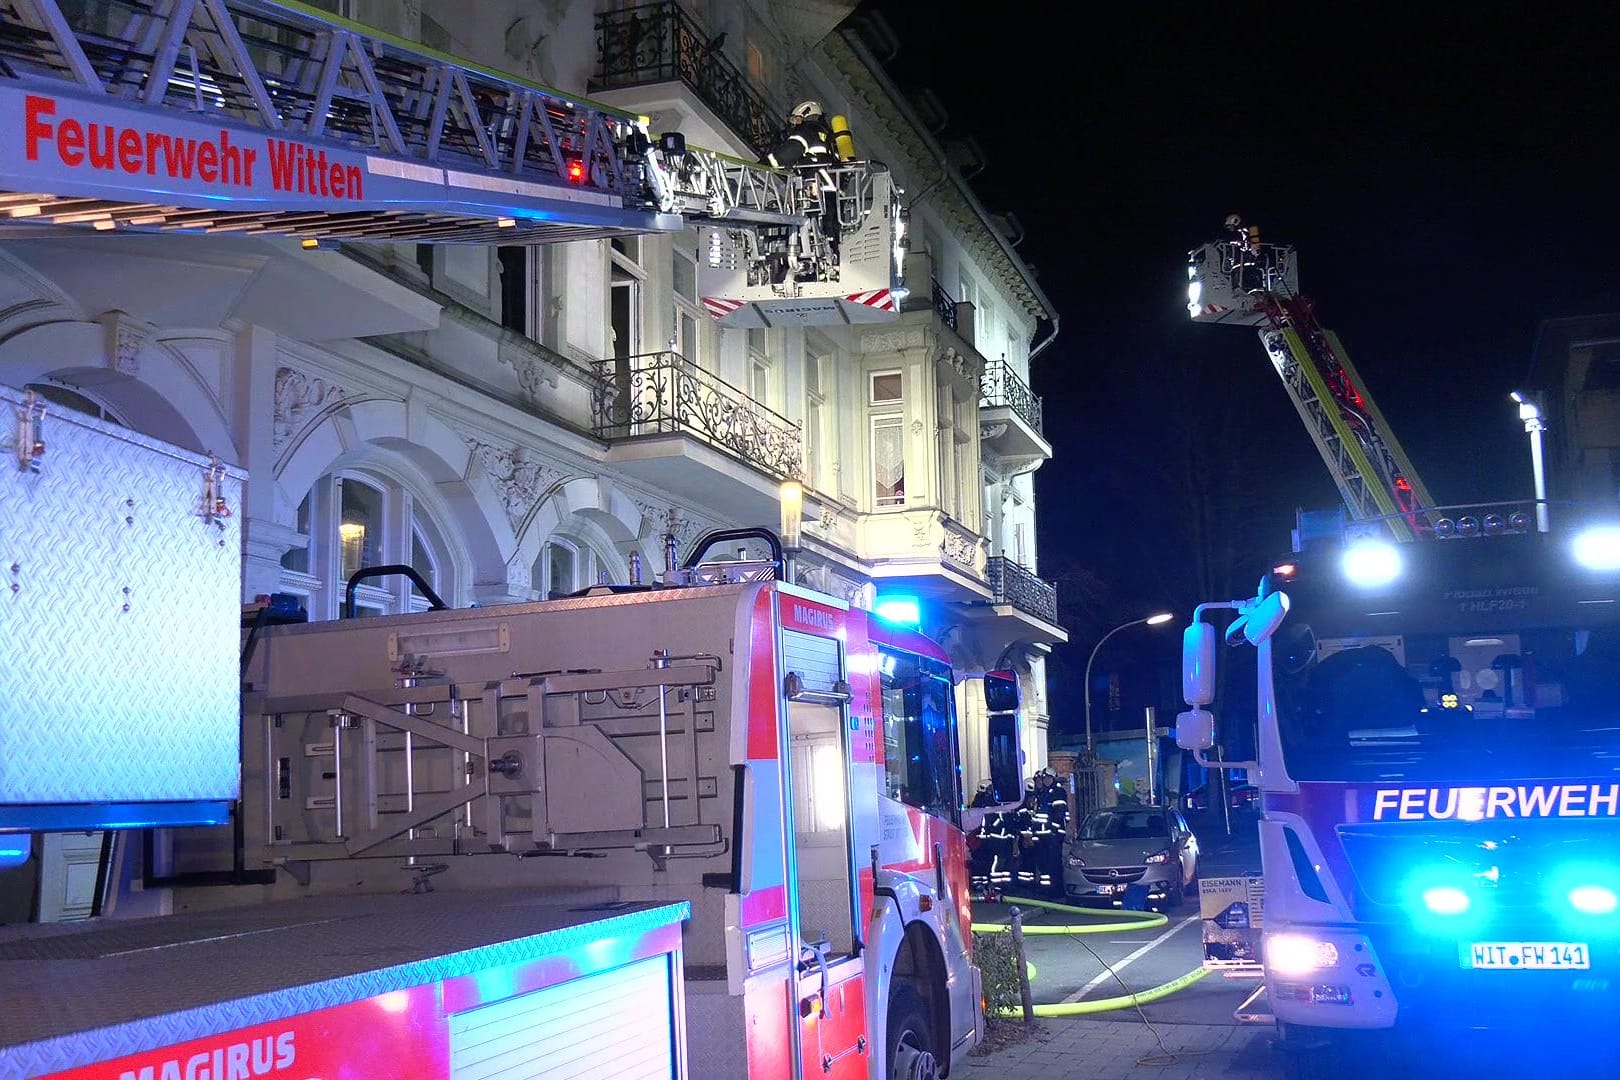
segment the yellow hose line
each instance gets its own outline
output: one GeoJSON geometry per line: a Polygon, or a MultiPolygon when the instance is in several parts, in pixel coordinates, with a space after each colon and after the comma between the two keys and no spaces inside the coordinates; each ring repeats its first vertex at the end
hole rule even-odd
{"type": "MultiPolygon", "coordinates": [[[[1036,1004],[1032,1009],[1036,1017],[1063,1017],[1090,1014],[1150,1003],[1180,990],[1202,979],[1209,973],[1208,969],[1200,967],[1164,984],[1136,993],[1108,998],[1084,1001],[1036,1004]]],[[[999,1010],[996,1016],[1008,1018],[1022,1018],[1021,1008],[999,1010]]]]}
{"type": "MultiPolygon", "coordinates": [[[[1051,935],[1089,934],[1143,930],[1166,925],[1169,920],[1165,914],[1154,912],[1117,912],[1110,909],[1098,910],[1031,898],[1003,897],[1003,903],[1070,913],[1091,919],[1106,919],[1110,921],[1067,925],[1027,924],[1021,929],[1026,936],[1051,935]],[[1115,918],[1123,913],[1124,918],[1115,918]]],[[[1010,925],[1003,923],[973,923],[971,927],[974,932],[988,933],[1009,931],[1010,925]]]]}
{"type": "MultiPolygon", "coordinates": [[[[1158,986],[1130,994],[1095,1000],[1036,1004],[1032,1009],[1036,1017],[1062,1017],[1091,1014],[1150,1003],[1170,995],[1202,979],[1209,973],[1207,968],[1199,967],[1158,986]]],[[[1127,918],[1092,924],[1062,925],[1035,924],[1023,926],[1023,934],[1079,934],[1148,929],[1168,924],[1168,918],[1164,913],[1126,912],[1127,918]]],[[[1003,896],[1005,903],[1077,914],[1090,918],[1111,918],[1115,911],[1084,908],[1045,900],[1003,896]]],[[[1003,923],[973,923],[972,930],[976,932],[1008,932],[1011,925],[1003,923]]],[[[1022,1008],[998,1010],[995,1015],[1008,1018],[1022,1018],[1022,1008]]],[[[1034,966],[1025,961],[1032,979],[1034,975],[1034,966]]]]}

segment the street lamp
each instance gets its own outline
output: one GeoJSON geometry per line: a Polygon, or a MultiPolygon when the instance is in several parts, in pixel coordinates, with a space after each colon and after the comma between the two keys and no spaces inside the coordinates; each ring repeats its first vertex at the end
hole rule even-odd
{"type": "Polygon", "coordinates": [[[1115,634],[1123,630],[1139,625],[1157,626],[1169,622],[1173,617],[1172,613],[1162,612],[1124,623],[1111,629],[1099,640],[1088,658],[1084,678],[1086,750],[1088,755],[1094,751],[1094,743],[1091,713],[1091,688],[1090,677],[1093,663],[1102,646],[1115,634]]]}
{"type": "Polygon", "coordinates": [[[797,573],[797,554],[802,541],[802,530],[804,491],[802,484],[796,480],[786,480],[779,486],[780,537],[784,550],[784,577],[790,583],[796,583],[797,573]]]}
{"type": "Polygon", "coordinates": [[[1535,493],[1537,530],[1545,534],[1549,529],[1546,495],[1542,434],[1545,429],[1537,395],[1527,395],[1516,390],[1510,393],[1511,400],[1519,405],[1519,417],[1524,424],[1524,430],[1530,438],[1533,476],[1535,493]]]}

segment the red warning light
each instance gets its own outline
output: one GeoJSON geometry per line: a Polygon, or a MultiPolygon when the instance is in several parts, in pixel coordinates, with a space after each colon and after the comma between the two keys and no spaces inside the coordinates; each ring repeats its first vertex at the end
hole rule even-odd
{"type": "Polygon", "coordinates": [[[577,184],[584,182],[586,172],[584,162],[577,158],[569,158],[566,167],[566,172],[569,182],[577,184]]]}

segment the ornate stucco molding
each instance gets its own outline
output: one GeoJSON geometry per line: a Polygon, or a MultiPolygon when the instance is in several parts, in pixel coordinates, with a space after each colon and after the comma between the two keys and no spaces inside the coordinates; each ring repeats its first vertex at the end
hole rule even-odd
{"type": "Polygon", "coordinates": [[[509,449],[483,442],[475,438],[463,436],[463,440],[472,456],[483,469],[500,499],[514,533],[518,533],[544,496],[565,475],[561,470],[533,460],[526,448],[520,446],[509,449]]]}
{"type": "Polygon", "coordinates": [[[139,355],[151,338],[151,327],[134,319],[123,311],[111,310],[102,314],[99,320],[104,328],[106,343],[105,349],[108,368],[132,377],[140,377],[139,355]]]}
{"type": "Polygon", "coordinates": [[[345,389],[332,381],[284,366],[277,369],[274,388],[273,449],[278,450],[302,430],[315,418],[343,401],[349,395],[345,389]]]}

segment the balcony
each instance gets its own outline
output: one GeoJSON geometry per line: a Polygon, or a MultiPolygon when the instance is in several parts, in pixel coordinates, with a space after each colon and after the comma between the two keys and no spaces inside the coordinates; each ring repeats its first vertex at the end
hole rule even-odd
{"type": "Polygon", "coordinates": [[[803,467],[802,433],[799,426],[751,399],[744,391],[711,374],[676,352],[662,352],[593,362],[597,382],[592,397],[592,433],[609,444],[607,462],[664,491],[718,509],[735,520],[752,524],[775,524],[779,481],[800,478],[803,467]]]}
{"type": "Polygon", "coordinates": [[[1005,360],[986,363],[980,378],[980,423],[983,448],[1000,459],[1004,468],[1011,472],[1021,472],[1034,468],[1052,456],[1052,448],[1042,432],[1042,401],[1005,360]]]}
{"type": "Polygon", "coordinates": [[[672,84],[682,86],[725,126],[760,156],[775,147],[783,127],[784,110],[774,106],[753,88],[745,73],[721,52],[716,38],[676,2],[664,2],[602,12],[595,17],[599,57],[598,76],[590,81],[589,92],[609,103],[618,103],[622,96],[614,92],[672,84]]]}
{"type": "Polygon", "coordinates": [[[958,302],[947,293],[937,279],[931,279],[931,292],[932,302],[936,313],[942,322],[954,332],[959,332],[958,323],[958,302]]]}
{"type": "Polygon", "coordinates": [[[993,556],[988,561],[987,576],[996,604],[1008,604],[1023,612],[1056,626],[1059,620],[1055,586],[1043,580],[1016,562],[1004,556],[993,556]]]}
{"type": "Polygon", "coordinates": [[[1068,641],[1068,634],[1060,625],[1055,587],[1005,555],[988,558],[985,576],[993,597],[986,603],[972,605],[965,609],[969,624],[976,624],[974,639],[980,642],[986,656],[993,656],[1010,644],[1017,642],[1052,645],[1068,641]]]}

